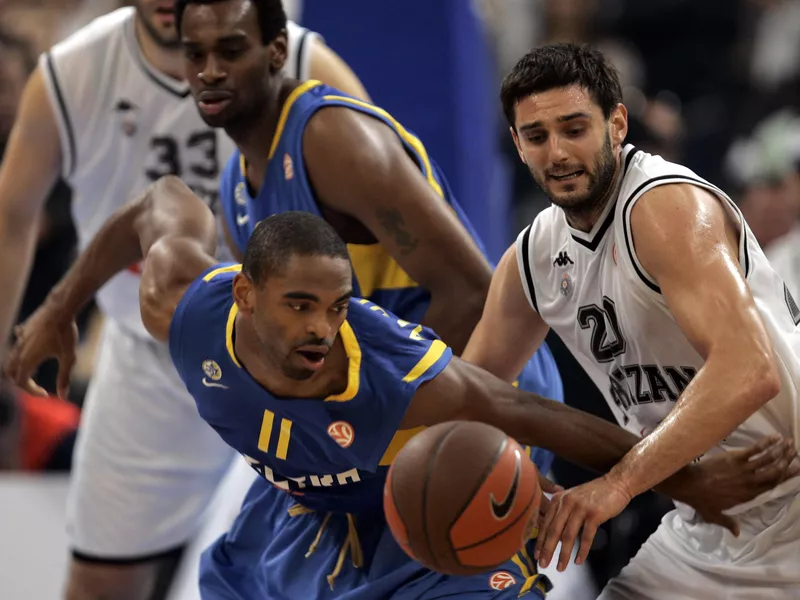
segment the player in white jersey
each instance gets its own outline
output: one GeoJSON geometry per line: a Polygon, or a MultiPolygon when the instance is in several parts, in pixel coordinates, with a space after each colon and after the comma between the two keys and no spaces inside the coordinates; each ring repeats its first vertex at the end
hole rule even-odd
{"type": "MultiPolygon", "coordinates": [[[[81,247],[85,247],[112,212],[163,174],[177,174],[213,207],[217,194],[218,176],[234,145],[222,130],[209,128],[201,119],[182,74],[182,62],[171,0],[139,0],[134,7],[121,9],[97,19],[43,55],[27,85],[0,173],[0,333],[7,339],[30,265],[39,215],[48,192],[60,174],[73,189],[73,211],[81,247]]],[[[174,370],[166,349],[154,343],[142,326],[138,304],[139,275],[134,264],[100,291],[97,303],[108,318],[93,377],[86,400],[75,458],[68,510],[69,530],[74,553],[67,592],[69,600],[106,598],[143,600],[150,597],[159,558],[185,544],[199,529],[206,508],[233,455],[198,415],[194,404],[174,370]]],[[[356,76],[315,34],[290,22],[288,26],[288,75],[303,79],[311,76],[368,100],[356,76]]],[[[59,393],[65,393],[66,377],[59,378],[59,393]]]]}
{"type": "MultiPolygon", "coordinates": [[[[608,475],[557,495],[542,525],[536,556],[546,566],[561,541],[558,569],[563,570],[580,535],[579,563],[585,559],[598,525],[621,512],[630,501],[699,456],[742,447],[765,434],[780,434],[791,445],[798,439],[800,366],[800,311],[778,275],[772,269],[734,204],[723,191],[683,167],[625,145],[627,118],[617,74],[599,52],[567,43],[537,48],[521,59],[504,81],[501,96],[518,154],[553,205],[538,215],[506,253],[494,277],[485,310],[463,356],[508,379],[526,361],[551,326],[601,390],[619,423],[643,438],[608,475]]],[[[677,505],[626,568],[603,590],[602,599],[751,598],[800,598],[800,480],[795,457],[790,480],[729,511],[737,536],[721,526],[706,523],[687,506],[677,505]]]]}

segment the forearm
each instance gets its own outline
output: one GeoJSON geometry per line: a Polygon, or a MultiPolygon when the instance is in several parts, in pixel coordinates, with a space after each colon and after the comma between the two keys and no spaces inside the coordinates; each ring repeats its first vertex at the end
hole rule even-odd
{"type": "Polygon", "coordinates": [[[88,246],[78,257],[64,277],[52,290],[46,302],[57,307],[62,314],[75,316],[81,309],[106,282],[119,272],[133,265],[143,257],[136,225],[137,218],[146,210],[147,199],[143,197],[129,203],[115,213],[101,228],[88,246]]]}
{"type": "Polygon", "coordinates": [[[680,490],[675,487],[676,478],[668,478],[716,445],[734,430],[762,405],[777,394],[772,378],[757,368],[721,358],[709,360],[686,388],[677,405],[669,415],[652,433],[638,443],[608,475],[618,480],[635,496],[656,486],[658,490],[680,499],[680,490]]]}
{"type": "Polygon", "coordinates": [[[478,291],[467,291],[461,292],[454,286],[447,288],[445,283],[441,290],[432,291],[430,304],[422,320],[422,324],[432,329],[453,351],[457,355],[461,355],[481,317],[485,294],[478,291]]]}
{"type": "Polygon", "coordinates": [[[0,216],[0,332],[1,337],[0,348],[4,348],[19,310],[20,303],[23,295],[33,260],[36,244],[38,231],[36,215],[31,214],[24,222],[13,219],[9,219],[6,215],[0,216]]]}

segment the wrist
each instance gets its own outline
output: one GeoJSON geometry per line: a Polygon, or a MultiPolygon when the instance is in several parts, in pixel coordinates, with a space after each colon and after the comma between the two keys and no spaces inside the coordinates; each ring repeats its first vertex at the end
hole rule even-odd
{"type": "Polygon", "coordinates": [[[646,490],[638,490],[630,475],[620,468],[620,463],[610,470],[603,478],[607,484],[617,490],[630,500],[641,493],[646,490]]]}

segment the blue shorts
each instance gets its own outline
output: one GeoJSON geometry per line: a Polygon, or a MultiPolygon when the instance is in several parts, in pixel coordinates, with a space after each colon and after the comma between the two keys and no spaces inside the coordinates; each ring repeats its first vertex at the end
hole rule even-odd
{"type": "Polygon", "coordinates": [[[313,512],[291,516],[288,509],[296,504],[294,498],[259,478],[253,485],[231,530],[220,538],[203,553],[200,566],[200,591],[203,600],[432,600],[447,598],[460,598],[466,600],[502,600],[543,598],[550,585],[545,577],[537,574],[532,559],[533,542],[500,568],[488,573],[466,577],[445,576],[429,570],[407,557],[394,540],[381,512],[355,517],[355,528],[363,555],[363,564],[359,569],[352,564],[353,546],[347,547],[349,528],[347,515],[333,514],[326,520],[326,515],[313,512]],[[335,572],[341,554],[344,559],[341,569],[330,582],[327,576],[335,572]],[[313,552],[309,551],[316,538],[319,542],[313,552]]]}
{"type": "MultiPolygon", "coordinates": [[[[527,364],[518,380],[519,388],[562,403],[564,402],[564,395],[562,381],[553,356],[547,344],[543,342],[539,349],[527,364]]],[[[552,452],[538,448],[531,448],[531,457],[540,473],[545,476],[549,473],[554,457],[552,452]]]]}

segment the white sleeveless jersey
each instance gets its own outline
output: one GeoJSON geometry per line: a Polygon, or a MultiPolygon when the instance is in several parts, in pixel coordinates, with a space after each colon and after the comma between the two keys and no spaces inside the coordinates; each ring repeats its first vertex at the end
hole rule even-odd
{"type": "MultiPolygon", "coordinates": [[[[743,447],[766,435],[777,432],[799,441],[798,386],[800,382],[800,311],[779,276],[775,273],[734,203],[725,193],[684,167],[627,146],[622,153],[623,173],[613,197],[589,234],[570,228],[562,210],[554,205],[541,212],[516,240],[517,256],[523,285],[530,304],[560,337],[604,395],[619,424],[640,437],[651,433],[675,406],[678,397],[704,363],[677,325],[654,280],[644,271],[635,253],[630,230],[630,212],[640,196],[657,186],[672,183],[690,183],[715,193],[741,228],[739,258],[752,294],[772,340],[780,369],[782,386],[780,394],[755,413],[714,450],[743,447]]],[[[798,487],[794,480],[757,499],[759,503],[798,487]]]]}
{"type": "MultiPolygon", "coordinates": [[[[153,181],[166,174],[176,174],[217,212],[219,176],[235,145],[222,129],[210,129],[200,117],[186,82],[173,79],[156,70],[145,60],[135,36],[135,8],[120,9],[96,19],[41,56],[40,65],[59,126],[62,152],[62,177],[73,187],[72,211],[82,250],[114,211],[141,192],[153,181]]],[[[149,337],[141,321],[138,299],[139,278],[138,267],[115,276],[96,296],[101,310],[131,333],[149,337]]],[[[289,50],[285,71],[290,78],[307,79],[310,59],[310,42],[316,34],[289,22],[289,50]]]]}

